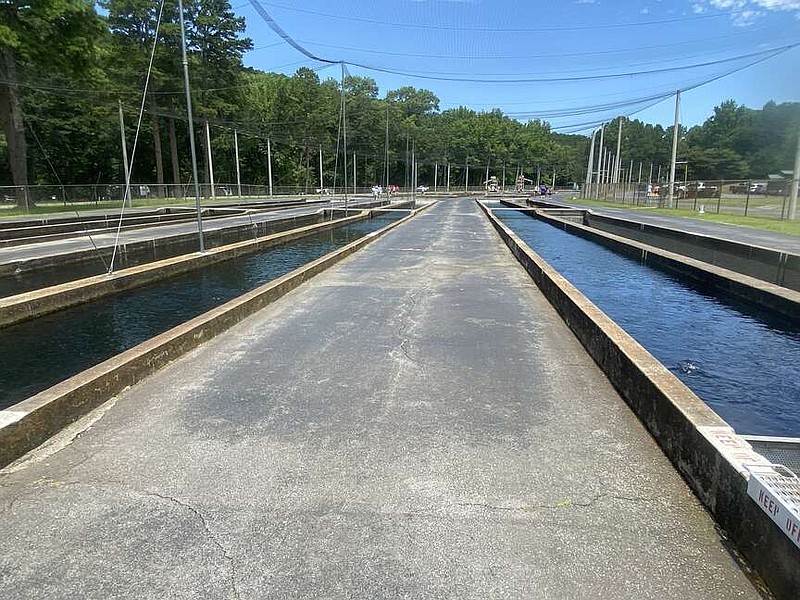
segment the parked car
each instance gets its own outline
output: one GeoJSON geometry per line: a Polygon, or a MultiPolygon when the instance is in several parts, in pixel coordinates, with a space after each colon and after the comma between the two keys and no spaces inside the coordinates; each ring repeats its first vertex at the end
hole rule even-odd
{"type": "Polygon", "coordinates": [[[718,186],[708,185],[701,181],[688,183],[681,197],[688,198],[705,198],[716,197],[718,194],[718,186]]]}
{"type": "Polygon", "coordinates": [[[744,182],[744,183],[735,184],[730,186],[730,192],[738,194],[758,194],[765,195],[767,192],[767,187],[765,183],[748,183],[744,182]]]}

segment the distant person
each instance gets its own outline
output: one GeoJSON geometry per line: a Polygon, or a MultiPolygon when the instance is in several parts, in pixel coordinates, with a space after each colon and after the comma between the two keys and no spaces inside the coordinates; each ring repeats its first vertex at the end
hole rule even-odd
{"type": "Polygon", "coordinates": [[[539,193],[540,191],[540,196],[543,196],[547,195],[547,190],[548,192],[547,186],[544,184],[542,184],[541,183],[539,193]]]}

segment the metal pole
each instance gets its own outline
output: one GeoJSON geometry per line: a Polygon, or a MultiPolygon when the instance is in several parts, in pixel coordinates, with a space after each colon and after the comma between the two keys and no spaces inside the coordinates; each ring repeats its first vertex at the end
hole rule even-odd
{"type": "Polygon", "coordinates": [[[211,189],[211,198],[216,200],[215,189],[214,172],[213,165],[211,145],[210,130],[209,123],[207,119],[205,124],[207,143],[207,153],[208,157],[209,173],[211,189]]]}
{"type": "Polygon", "coordinates": [[[623,122],[621,116],[619,120],[618,134],[616,142],[616,152],[614,164],[614,178],[612,183],[616,184],[620,183],[620,175],[619,171],[620,167],[620,157],[621,145],[623,122]]]}
{"type": "Polygon", "coordinates": [[[410,152],[409,148],[410,140],[407,133],[406,140],[405,167],[404,176],[404,186],[407,191],[410,186],[409,160],[410,152]]]}
{"type": "Polygon", "coordinates": [[[417,185],[416,178],[417,177],[416,170],[415,139],[412,143],[411,166],[411,178],[412,198],[415,202],[416,198],[416,189],[417,185]]]}
{"type": "Polygon", "coordinates": [[[598,164],[596,185],[596,189],[595,193],[599,198],[602,179],[602,175],[603,163],[605,153],[604,142],[604,124],[601,124],[600,137],[598,151],[598,164]]]}
{"type": "Polygon", "coordinates": [[[354,151],[353,158],[353,194],[355,195],[357,192],[357,157],[355,152],[354,151]]]}
{"type": "Polygon", "coordinates": [[[323,154],[322,147],[320,144],[319,149],[319,176],[321,194],[324,189],[323,161],[323,154]]]}
{"type": "Polygon", "coordinates": [[[792,181],[790,183],[791,188],[790,195],[790,199],[788,213],[788,220],[796,220],[798,192],[798,184],[800,184],[800,131],[798,134],[798,144],[796,152],[792,181]]]}
{"type": "Polygon", "coordinates": [[[235,151],[236,167],[237,184],[238,196],[241,200],[242,194],[241,184],[240,165],[239,154],[238,135],[238,131],[234,130],[235,151]]]}
{"type": "Polygon", "coordinates": [[[587,170],[584,188],[583,193],[583,197],[585,200],[588,196],[589,190],[592,182],[592,175],[594,160],[594,151],[597,129],[592,132],[588,162],[587,170]]]}
{"type": "Polygon", "coordinates": [[[437,193],[438,189],[438,162],[435,162],[434,181],[434,193],[437,193]]]}
{"type": "Polygon", "coordinates": [[[679,118],[680,96],[680,90],[676,91],[675,114],[674,122],[673,141],[671,158],[668,202],[669,200],[669,207],[673,207],[674,195],[675,174],[676,168],[677,149],[679,134],[679,118]]]}
{"type": "Polygon", "coordinates": [[[451,166],[449,162],[447,164],[447,174],[446,191],[449,195],[450,191],[450,184],[451,166]]]}
{"type": "Polygon", "coordinates": [[[273,196],[273,185],[272,166],[271,145],[271,141],[268,137],[267,144],[268,172],[268,177],[269,195],[271,199],[273,196]]]}
{"type": "Polygon", "coordinates": [[[186,50],[185,27],[183,11],[183,4],[182,0],[178,0],[178,7],[180,19],[182,51],[182,59],[184,79],[184,84],[187,104],[188,128],[194,187],[195,191],[199,244],[200,252],[205,252],[202,223],[200,196],[200,190],[198,178],[197,161],[195,143],[190,89],[188,65],[186,50]]]}
{"type": "Polygon", "coordinates": [[[384,167],[385,175],[385,185],[388,195],[389,181],[389,104],[387,100],[386,113],[385,143],[385,163],[384,167]]]}
{"type": "Polygon", "coordinates": [[[125,190],[123,196],[123,206],[132,207],[130,184],[130,175],[126,141],[122,106],[121,101],[118,101],[120,122],[123,159],[125,186],[125,190]]]}
{"type": "Polygon", "coordinates": [[[341,69],[342,73],[341,78],[341,85],[342,89],[341,94],[343,141],[343,155],[344,163],[343,167],[344,179],[344,186],[345,212],[348,210],[348,198],[347,163],[346,165],[348,153],[347,148],[346,112],[346,99],[345,76],[345,63],[341,61],[341,69]]]}
{"type": "Polygon", "coordinates": [[[506,174],[506,164],[504,159],[502,169],[502,182],[501,193],[505,194],[506,174]]]}
{"type": "Polygon", "coordinates": [[[468,193],[469,173],[469,168],[468,157],[467,159],[466,165],[465,182],[465,192],[468,193]]]}

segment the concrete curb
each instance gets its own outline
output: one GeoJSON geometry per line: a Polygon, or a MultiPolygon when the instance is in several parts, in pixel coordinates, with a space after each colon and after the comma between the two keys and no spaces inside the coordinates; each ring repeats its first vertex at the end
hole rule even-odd
{"type": "Polygon", "coordinates": [[[287,274],[165,332],[0,412],[0,469],[39,445],[65,427],[111,398],[197,346],[223,332],[318,274],[412,218],[428,207],[424,207],[401,219],[287,274]]]}
{"type": "Polygon", "coordinates": [[[242,241],[208,250],[202,254],[182,255],[117,271],[112,274],[98,275],[0,299],[0,328],[100,298],[218,262],[261,251],[267,248],[287,243],[306,236],[368,218],[370,211],[364,210],[360,214],[323,223],[313,224],[251,240],[242,241]]]}
{"type": "Polygon", "coordinates": [[[800,551],[748,496],[745,464],[764,462],[721,418],[637,342],[591,302],[491,213],[488,208],[478,203],[508,247],[661,447],[664,452],[740,551],[757,571],[778,598],[800,598],[800,551]]]}

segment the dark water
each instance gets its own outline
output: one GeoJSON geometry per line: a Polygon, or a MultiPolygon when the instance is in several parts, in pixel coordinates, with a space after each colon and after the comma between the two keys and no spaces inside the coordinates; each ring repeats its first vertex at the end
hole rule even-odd
{"type": "Polygon", "coordinates": [[[776,316],[736,301],[728,301],[712,296],[695,284],[641,264],[596,244],[514,211],[496,211],[497,215],[533,249],[674,373],[740,434],[800,437],[800,332],[776,316]]]}
{"type": "Polygon", "coordinates": [[[175,326],[389,224],[409,213],[395,211],[378,214],[375,218],[307,237],[287,245],[274,248],[263,253],[225,262],[143,287],[6,328],[0,329],[0,410],[10,406],[175,326]]]}
{"type": "MultiPolygon", "coordinates": [[[[89,255],[85,261],[72,264],[61,264],[55,267],[20,273],[0,278],[0,298],[6,297],[63,283],[106,273],[111,260],[113,248],[104,248],[99,252],[89,255]]],[[[206,231],[204,238],[205,248],[212,249],[225,245],[321,222],[326,219],[321,215],[304,215],[285,219],[257,222],[251,227],[231,227],[220,230],[206,231]]],[[[118,253],[114,260],[115,271],[198,251],[198,241],[196,237],[189,235],[186,240],[167,244],[133,244],[124,252],[118,253]],[[132,246],[139,249],[131,250],[132,246]]]]}

